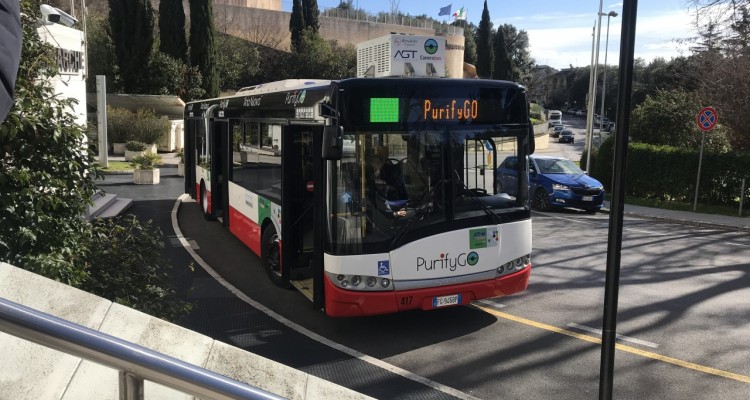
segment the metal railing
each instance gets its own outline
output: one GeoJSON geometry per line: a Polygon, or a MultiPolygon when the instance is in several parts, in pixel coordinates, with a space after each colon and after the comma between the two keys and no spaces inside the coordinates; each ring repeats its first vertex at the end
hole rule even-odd
{"type": "Polygon", "coordinates": [[[119,400],[142,400],[144,395],[143,385],[145,379],[203,399],[283,399],[276,395],[205,369],[127,341],[45,313],[0,297],[0,331],[78,357],[112,368],[119,371],[119,400]]]}

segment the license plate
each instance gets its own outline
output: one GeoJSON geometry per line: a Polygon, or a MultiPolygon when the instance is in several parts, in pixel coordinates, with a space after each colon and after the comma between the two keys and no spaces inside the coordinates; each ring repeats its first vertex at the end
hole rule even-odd
{"type": "Polygon", "coordinates": [[[454,294],[456,295],[443,296],[433,297],[433,308],[437,308],[446,306],[455,305],[461,304],[461,300],[462,298],[461,294],[454,294]]]}
{"type": "Polygon", "coordinates": [[[584,201],[593,201],[593,196],[583,196],[582,199],[584,201]]]}

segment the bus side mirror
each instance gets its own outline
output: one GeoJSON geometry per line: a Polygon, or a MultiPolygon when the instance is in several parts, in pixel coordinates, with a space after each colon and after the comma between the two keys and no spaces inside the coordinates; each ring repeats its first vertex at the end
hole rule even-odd
{"type": "Polygon", "coordinates": [[[527,154],[532,155],[535,151],[535,137],[533,125],[529,124],[528,135],[528,150],[527,154]]]}
{"type": "Polygon", "coordinates": [[[338,125],[334,126],[325,126],[323,131],[322,150],[322,158],[325,160],[341,160],[343,151],[343,127],[338,125]]]}

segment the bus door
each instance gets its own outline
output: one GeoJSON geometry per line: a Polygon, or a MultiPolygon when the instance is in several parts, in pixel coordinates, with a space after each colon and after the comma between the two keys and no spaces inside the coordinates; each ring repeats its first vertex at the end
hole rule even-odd
{"type": "Polygon", "coordinates": [[[228,172],[231,166],[231,140],[228,121],[224,120],[212,120],[209,125],[210,129],[209,136],[211,153],[210,165],[211,177],[210,181],[211,203],[211,213],[213,218],[221,219],[224,226],[228,227],[229,218],[228,207],[228,172]]]}
{"type": "Polygon", "coordinates": [[[203,120],[195,118],[185,120],[186,125],[183,131],[184,138],[183,141],[184,148],[183,148],[185,160],[184,162],[185,168],[185,193],[188,193],[193,199],[200,195],[196,193],[196,172],[195,165],[197,165],[198,156],[202,143],[198,138],[199,132],[203,124],[203,120]]]}
{"type": "Polygon", "coordinates": [[[295,281],[313,277],[312,271],[314,250],[314,227],[313,198],[315,186],[313,176],[315,162],[313,141],[315,136],[321,137],[322,133],[322,126],[310,126],[288,125],[283,127],[282,138],[282,261],[282,277],[286,280],[295,281]]]}

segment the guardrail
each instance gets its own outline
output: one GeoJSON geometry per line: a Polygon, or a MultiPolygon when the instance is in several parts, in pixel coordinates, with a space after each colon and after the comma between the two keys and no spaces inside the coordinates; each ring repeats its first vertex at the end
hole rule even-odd
{"type": "Polygon", "coordinates": [[[0,331],[78,357],[115,369],[119,371],[119,400],[142,400],[144,396],[143,384],[145,379],[203,399],[283,399],[276,395],[175,358],[118,338],[19,304],[0,297],[0,331]]]}

